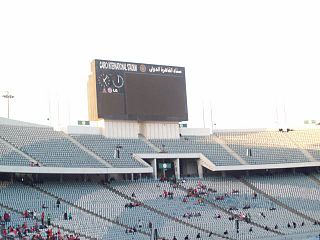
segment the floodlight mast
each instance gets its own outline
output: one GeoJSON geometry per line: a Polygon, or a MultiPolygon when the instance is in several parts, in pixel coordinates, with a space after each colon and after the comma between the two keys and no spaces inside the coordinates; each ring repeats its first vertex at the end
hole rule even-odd
{"type": "Polygon", "coordinates": [[[8,92],[10,91],[6,91],[6,94],[4,95],[2,95],[2,97],[7,99],[7,117],[9,120],[10,116],[10,99],[14,98],[15,97],[8,92]]]}

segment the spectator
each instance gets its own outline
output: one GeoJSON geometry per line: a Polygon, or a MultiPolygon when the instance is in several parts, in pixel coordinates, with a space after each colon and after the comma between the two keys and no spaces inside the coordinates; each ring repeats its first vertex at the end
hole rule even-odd
{"type": "Polygon", "coordinates": [[[41,216],[41,222],[43,226],[44,224],[44,222],[45,214],[43,210],[41,216]]]}
{"type": "Polygon", "coordinates": [[[183,239],[188,240],[189,240],[189,238],[187,234],[185,238],[183,239]]]}
{"type": "Polygon", "coordinates": [[[27,210],[25,210],[23,214],[24,216],[24,218],[28,218],[29,216],[29,214],[27,210]]]}
{"type": "Polygon", "coordinates": [[[235,189],[232,190],[233,195],[235,193],[239,193],[239,190],[235,189]]]}
{"type": "Polygon", "coordinates": [[[138,227],[141,228],[142,228],[142,222],[140,218],[138,221],[138,227]]]}
{"type": "Polygon", "coordinates": [[[136,196],[134,192],[133,192],[131,196],[133,197],[131,198],[136,198],[136,196]]]}
{"type": "Polygon", "coordinates": [[[176,236],[174,236],[172,240],[177,240],[176,236]]]}
{"type": "Polygon", "coordinates": [[[51,217],[49,212],[47,216],[47,221],[49,227],[51,224],[51,217]]]}
{"type": "Polygon", "coordinates": [[[163,195],[165,199],[168,195],[168,192],[165,190],[164,189],[163,194],[163,195]]]}
{"type": "Polygon", "coordinates": [[[198,233],[196,237],[198,239],[202,238],[200,237],[200,233],[198,233]]]}
{"type": "Polygon", "coordinates": [[[2,234],[4,237],[5,240],[7,236],[7,230],[4,228],[2,232],[2,234]]]}
{"type": "Polygon", "coordinates": [[[225,230],[224,233],[224,235],[228,235],[228,230],[225,230]]]}
{"type": "Polygon", "coordinates": [[[60,198],[58,198],[56,203],[56,207],[59,208],[61,201],[60,203],[60,198]]]}
{"type": "Polygon", "coordinates": [[[249,229],[249,232],[252,232],[253,230],[253,228],[251,226],[249,229]]]}
{"type": "Polygon", "coordinates": [[[275,228],[276,229],[278,229],[278,225],[276,223],[275,228]]]}
{"type": "Polygon", "coordinates": [[[68,219],[68,220],[72,220],[72,216],[71,212],[69,212],[68,219]]]}
{"type": "Polygon", "coordinates": [[[214,234],[212,233],[214,232],[210,231],[209,236],[210,237],[214,234]]]}
{"type": "Polygon", "coordinates": [[[243,208],[243,209],[247,209],[251,208],[250,204],[246,204],[243,208]]]}
{"type": "Polygon", "coordinates": [[[249,223],[251,222],[251,214],[249,213],[248,212],[245,216],[245,220],[248,224],[249,223]]]}
{"type": "Polygon", "coordinates": [[[64,220],[67,220],[68,219],[68,215],[66,211],[64,214],[64,220]]]}
{"type": "Polygon", "coordinates": [[[257,193],[255,191],[253,194],[253,199],[256,199],[257,197],[257,193]]]}
{"type": "Polygon", "coordinates": [[[11,221],[11,217],[9,213],[5,212],[3,217],[5,222],[10,222],[11,221]]]}

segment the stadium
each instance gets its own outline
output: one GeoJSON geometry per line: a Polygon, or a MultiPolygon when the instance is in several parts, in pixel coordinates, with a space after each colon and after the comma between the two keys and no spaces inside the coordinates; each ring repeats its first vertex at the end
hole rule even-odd
{"type": "Polygon", "coordinates": [[[62,131],[46,125],[42,125],[0,117],[0,201],[1,239],[117,239],[121,240],[190,239],[258,239],[273,240],[296,239],[320,239],[320,129],[315,125],[305,128],[211,130],[204,128],[188,128],[183,122],[188,120],[185,71],[183,67],[100,60],[93,60],[87,87],[89,121],[79,121],[78,126],[67,126],[62,131]]]}

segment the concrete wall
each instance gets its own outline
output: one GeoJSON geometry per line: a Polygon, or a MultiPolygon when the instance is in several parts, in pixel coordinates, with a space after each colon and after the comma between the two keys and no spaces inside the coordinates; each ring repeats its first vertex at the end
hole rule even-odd
{"type": "Polygon", "coordinates": [[[102,130],[104,129],[100,128],[87,126],[68,126],[67,129],[67,133],[70,134],[93,134],[97,135],[102,134],[102,130]]]}
{"type": "Polygon", "coordinates": [[[188,162],[187,167],[186,171],[187,169],[187,174],[190,174],[192,176],[197,176],[198,174],[198,168],[196,160],[193,161],[187,160],[188,162]]]}
{"type": "Polygon", "coordinates": [[[179,127],[178,122],[140,122],[136,121],[114,120],[104,120],[99,121],[90,121],[90,126],[67,126],[67,128],[61,129],[57,129],[63,131],[69,134],[102,134],[109,138],[138,138],[139,133],[143,134],[146,138],[168,138],[170,139],[175,138],[179,138],[179,127]]]}
{"type": "Polygon", "coordinates": [[[178,122],[140,122],[140,133],[144,135],[145,137],[150,139],[155,138],[168,138],[170,139],[179,138],[179,126],[178,122]]]}
{"type": "Polygon", "coordinates": [[[121,121],[119,120],[115,121],[111,120],[107,120],[104,122],[104,126],[103,135],[104,135],[109,138],[138,138],[139,130],[139,123],[136,121],[121,121]]]}

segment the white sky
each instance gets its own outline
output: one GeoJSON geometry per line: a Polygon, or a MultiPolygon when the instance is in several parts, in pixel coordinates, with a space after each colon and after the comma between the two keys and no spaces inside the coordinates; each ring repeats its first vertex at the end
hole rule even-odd
{"type": "MultiPolygon", "coordinates": [[[[303,119],[320,119],[318,108],[320,69],[320,1],[242,0],[230,1],[226,0],[216,1],[131,1],[61,1],[23,1],[0,1],[0,92],[2,96],[7,90],[16,97],[11,102],[11,118],[38,123],[49,123],[46,119],[51,115],[51,124],[66,124],[87,119],[87,98],[86,89],[87,77],[90,73],[90,61],[96,58],[112,60],[182,66],[186,68],[187,91],[190,127],[203,127],[203,109],[206,127],[210,127],[212,122],[216,122],[216,128],[267,127],[274,125],[276,121],[291,124],[303,123],[303,119]]],[[[0,116],[7,117],[7,100],[0,97],[0,116]]]]}

